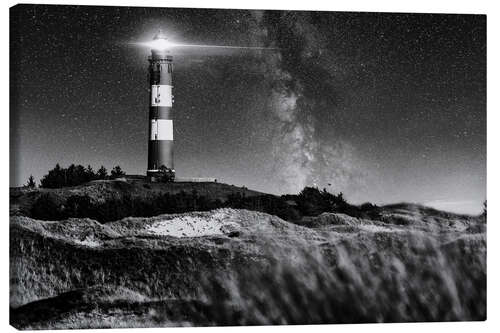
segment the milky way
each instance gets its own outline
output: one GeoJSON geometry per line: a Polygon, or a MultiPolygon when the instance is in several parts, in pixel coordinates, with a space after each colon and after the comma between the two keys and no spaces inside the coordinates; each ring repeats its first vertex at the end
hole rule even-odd
{"type": "Polygon", "coordinates": [[[477,213],[486,195],[486,17],[478,15],[452,15],[264,11],[24,5],[11,9],[11,185],[21,185],[31,173],[38,179],[58,162],[65,166],[71,163],[112,166],[118,164],[130,174],[145,174],[147,152],[148,108],[147,50],[132,45],[149,40],[160,27],[177,43],[196,45],[252,46],[257,49],[182,48],[174,51],[174,129],[176,170],[179,176],[205,176],[271,193],[297,192],[305,185],[324,187],[333,192],[342,191],[349,201],[383,203],[405,201],[424,203],[448,210],[477,213]]]}

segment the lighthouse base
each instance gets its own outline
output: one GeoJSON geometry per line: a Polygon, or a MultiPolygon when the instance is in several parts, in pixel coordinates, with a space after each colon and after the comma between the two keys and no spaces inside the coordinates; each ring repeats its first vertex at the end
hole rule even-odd
{"type": "Polygon", "coordinates": [[[164,170],[148,170],[147,173],[147,177],[148,181],[153,182],[174,182],[175,178],[175,170],[171,169],[168,169],[164,170]]]}

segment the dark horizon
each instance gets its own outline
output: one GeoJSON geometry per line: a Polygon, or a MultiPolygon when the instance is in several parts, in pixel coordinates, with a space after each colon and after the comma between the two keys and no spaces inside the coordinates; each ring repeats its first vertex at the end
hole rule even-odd
{"type": "Polygon", "coordinates": [[[202,49],[176,50],[174,54],[174,109],[175,170],[179,177],[214,177],[220,181],[274,194],[295,193],[303,187],[316,185],[336,193],[343,192],[350,203],[368,202],[379,203],[412,202],[461,213],[479,213],[486,198],[486,15],[270,11],[78,6],[19,5],[11,8],[11,129],[11,186],[23,185],[32,173],[37,181],[57,163],[66,166],[72,163],[109,168],[119,164],[128,174],[145,174],[147,165],[148,109],[147,50],[132,44],[150,39],[160,27],[176,42],[238,46],[273,47],[271,50],[202,49]]]}

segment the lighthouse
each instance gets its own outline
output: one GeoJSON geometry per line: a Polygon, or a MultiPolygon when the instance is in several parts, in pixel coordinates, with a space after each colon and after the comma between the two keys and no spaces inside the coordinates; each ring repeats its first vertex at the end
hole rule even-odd
{"type": "Polygon", "coordinates": [[[170,54],[170,45],[165,35],[160,30],[154,37],[151,46],[151,56],[148,58],[149,62],[149,85],[150,89],[149,122],[148,161],[147,175],[150,180],[154,181],[159,179],[173,181],[175,177],[174,161],[173,160],[174,155],[173,148],[174,144],[173,137],[173,115],[172,111],[173,103],[172,85],[173,63],[173,58],[170,54]]]}

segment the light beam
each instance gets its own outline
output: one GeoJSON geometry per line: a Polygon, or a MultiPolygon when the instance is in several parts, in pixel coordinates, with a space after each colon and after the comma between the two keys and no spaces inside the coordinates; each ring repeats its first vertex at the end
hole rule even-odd
{"type": "Polygon", "coordinates": [[[236,49],[243,49],[264,50],[275,50],[279,48],[266,47],[250,46],[238,46],[222,45],[200,44],[191,44],[173,43],[163,39],[158,39],[151,41],[147,42],[131,43],[134,45],[151,49],[160,50],[166,50],[172,48],[213,48],[236,49]]]}
{"type": "Polygon", "coordinates": [[[174,48],[209,48],[238,49],[261,50],[268,50],[279,49],[271,47],[249,46],[242,46],[222,45],[200,44],[189,44],[177,43],[169,41],[165,35],[160,30],[151,41],[143,42],[131,43],[138,46],[145,47],[154,50],[161,51],[165,51],[174,48]]]}

